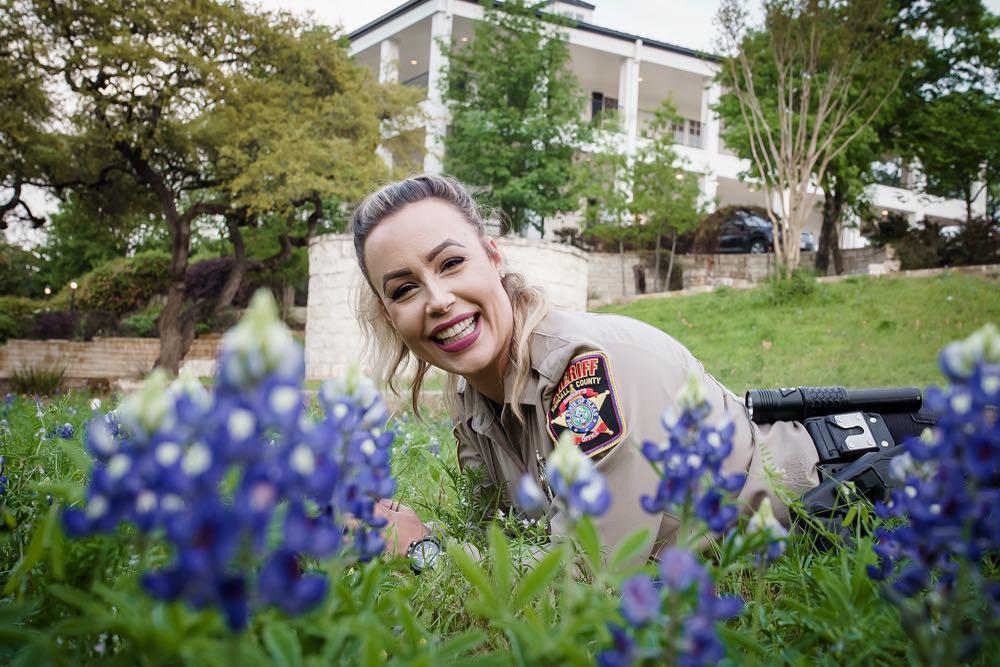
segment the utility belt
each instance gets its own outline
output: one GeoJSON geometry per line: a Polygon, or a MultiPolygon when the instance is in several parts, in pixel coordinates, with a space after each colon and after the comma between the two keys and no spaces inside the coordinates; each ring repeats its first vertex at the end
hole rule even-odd
{"type": "Polygon", "coordinates": [[[891,460],[906,450],[897,446],[910,437],[919,436],[924,429],[937,423],[934,414],[922,409],[922,394],[917,388],[887,388],[851,390],[840,387],[800,387],[769,390],[752,390],[746,393],[745,401],[751,420],[759,424],[781,421],[801,421],[811,437],[819,455],[820,484],[803,495],[803,503],[810,514],[825,516],[836,515],[845,508],[839,489],[846,482],[852,482],[857,492],[872,502],[887,500],[890,489],[899,484],[889,473],[891,460]]]}

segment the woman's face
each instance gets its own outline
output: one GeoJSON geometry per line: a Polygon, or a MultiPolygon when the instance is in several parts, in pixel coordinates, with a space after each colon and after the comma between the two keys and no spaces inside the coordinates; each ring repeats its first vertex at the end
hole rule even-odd
{"type": "Polygon", "coordinates": [[[479,237],[457,208],[443,200],[427,199],[407,206],[382,220],[369,234],[363,249],[370,279],[382,301],[390,321],[411,352],[421,359],[446,371],[464,376],[475,385],[495,386],[503,377],[513,328],[513,315],[510,301],[501,284],[501,258],[494,242],[479,237]]]}

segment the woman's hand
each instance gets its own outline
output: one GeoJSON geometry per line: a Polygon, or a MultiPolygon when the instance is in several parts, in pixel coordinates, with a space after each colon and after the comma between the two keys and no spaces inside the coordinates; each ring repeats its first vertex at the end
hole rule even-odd
{"type": "Polygon", "coordinates": [[[386,550],[404,557],[411,543],[427,535],[429,531],[412,508],[394,501],[382,499],[374,506],[374,513],[378,516],[385,518],[389,524],[385,529],[386,550]]]}

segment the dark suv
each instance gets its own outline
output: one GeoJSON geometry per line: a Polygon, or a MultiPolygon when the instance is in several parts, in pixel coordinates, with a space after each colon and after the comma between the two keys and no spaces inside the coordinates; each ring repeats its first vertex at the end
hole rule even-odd
{"type": "MultiPolygon", "coordinates": [[[[751,211],[737,210],[732,215],[720,228],[719,243],[719,253],[764,253],[773,251],[773,228],[770,220],[751,211]]],[[[804,251],[816,251],[814,236],[808,232],[801,232],[800,249],[804,251]]]]}
{"type": "Polygon", "coordinates": [[[752,212],[743,210],[736,210],[720,227],[718,252],[723,253],[762,253],[769,252],[772,248],[773,231],[771,222],[766,218],[752,212]]]}

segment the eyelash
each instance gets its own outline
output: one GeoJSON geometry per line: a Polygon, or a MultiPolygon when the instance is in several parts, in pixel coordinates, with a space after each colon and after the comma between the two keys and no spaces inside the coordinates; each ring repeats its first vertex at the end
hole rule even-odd
{"type": "MultiPolygon", "coordinates": [[[[410,289],[416,287],[410,283],[406,283],[394,290],[390,296],[391,300],[396,301],[404,297],[409,293],[410,289]]],[[[451,257],[444,261],[441,266],[441,271],[446,271],[461,265],[464,261],[464,258],[460,257],[451,257]]]]}

